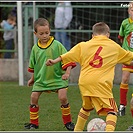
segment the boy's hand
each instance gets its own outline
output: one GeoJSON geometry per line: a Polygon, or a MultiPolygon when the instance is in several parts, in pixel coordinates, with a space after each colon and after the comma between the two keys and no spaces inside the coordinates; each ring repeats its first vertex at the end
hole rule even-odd
{"type": "Polygon", "coordinates": [[[34,80],[30,79],[27,84],[27,86],[32,86],[34,84],[34,80]]]}
{"type": "Polygon", "coordinates": [[[14,27],[16,24],[16,22],[14,20],[12,24],[14,27]]]}
{"type": "Polygon", "coordinates": [[[48,66],[52,66],[54,63],[55,65],[54,60],[50,59],[49,59],[46,61],[46,65],[48,66]]]}
{"type": "Polygon", "coordinates": [[[54,59],[49,59],[46,61],[46,65],[49,66],[51,66],[61,61],[62,60],[61,57],[59,57],[57,58],[53,60],[54,59]]]}
{"type": "Polygon", "coordinates": [[[69,78],[69,74],[66,73],[62,75],[62,78],[63,80],[67,80],[69,78]]]}

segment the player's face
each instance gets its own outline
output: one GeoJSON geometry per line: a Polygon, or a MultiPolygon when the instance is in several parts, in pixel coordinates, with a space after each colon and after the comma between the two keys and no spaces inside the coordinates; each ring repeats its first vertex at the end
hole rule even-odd
{"type": "Polygon", "coordinates": [[[131,7],[128,11],[129,14],[132,20],[133,20],[133,7],[131,7]]]}
{"type": "Polygon", "coordinates": [[[34,33],[43,45],[44,42],[45,43],[47,43],[49,40],[50,33],[50,29],[48,25],[44,25],[46,26],[38,26],[37,28],[37,32],[34,32],[34,33]]]}

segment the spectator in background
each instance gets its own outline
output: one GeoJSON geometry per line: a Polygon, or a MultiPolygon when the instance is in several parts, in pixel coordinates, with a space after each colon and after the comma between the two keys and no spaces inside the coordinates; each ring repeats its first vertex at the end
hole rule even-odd
{"type": "MultiPolygon", "coordinates": [[[[28,24],[29,26],[33,26],[33,8],[28,8],[28,12],[27,10],[28,16],[28,24]]],[[[12,14],[17,17],[17,6],[15,6],[11,11],[12,14]]],[[[33,6],[33,2],[29,2],[25,1],[27,2],[23,2],[23,6],[24,4],[25,6],[27,5],[31,6],[29,5],[33,6]]],[[[22,15],[25,16],[25,9],[27,8],[23,7],[22,10],[22,15]]],[[[25,19],[23,16],[23,23],[25,26],[25,19]]]]}
{"type": "Polygon", "coordinates": [[[66,30],[69,26],[70,23],[72,19],[72,11],[73,11],[72,9],[71,2],[60,1],[62,2],[58,2],[55,12],[55,18],[54,23],[56,31],[57,30],[61,30],[56,32],[55,33],[55,39],[59,41],[64,45],[67,50],[70,50],[71,46],[71,42],[70,38],[66,32],[62,30],[66,30]]]}
{"type": "MultiPolygon", "coordinates": [[[[14,14],[10,13],[8,16],[7,20],[3,20],[0,24],[1,26],[4,30],[3,39],[4,37],[5,45],[5,49],[10,50],[12,50],[14,47],[14,31],[13,30],[16,24],[16,16],[14,14]]],[[[11,58],[12,57],[12,53],[11,52],[7,52],[4,54],[4,58],[11,58]]]]}

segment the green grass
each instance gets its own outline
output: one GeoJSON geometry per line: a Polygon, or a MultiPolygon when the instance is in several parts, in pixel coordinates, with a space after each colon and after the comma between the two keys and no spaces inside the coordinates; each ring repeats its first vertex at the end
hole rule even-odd
{"type": "MultiPolygon", "coordinates": [[[[32,87],[23,86],[19,86],[18,83],[2,82],[0,82],[0,131],[26,131],[24,128],[24,123],[29,122],[29,108],[30,98],[32,87]]],[[[67,131],[64,127],[62,123],[60,105],[57,94],[56,93],[52,93],[48,94],[49,93],[43,93],[40,98],[39,101],[40,108],[39,115],[39,124],[40,122],[39,129],[36,130],[39,131],[67,131]]],[[[68,94],[68,99],[71,106],[71,110],[73,122],[76,123],[77,118],[79,110],[80,110],[82,103],[80,95],[78,86],[77,85],[73,85],[69,87],[68,94]]],[[[116,127],[116,131],[124,131],[128,128],[127,127],[133,124],[133,119],[131,116],[129,104],[131,96],[131,94],[133,91],[133,87],[131,86],[130,86],[128,94],[128,102],[126,110],[126,115],[122,117],[118,117],[117,125],[116,127]]],[[[113,90],[115,99],[118,105],[119,105],[119,85],[114,85],[114,86],[113,90]]],[[[98,117],[99,117],[95,112],[95,110],[91,112],[91,116],[89,117],[88,121],[93,118],[98,117]]],[[[104,119],[105,121],[105,117],[101,117],[104,119]]]]}

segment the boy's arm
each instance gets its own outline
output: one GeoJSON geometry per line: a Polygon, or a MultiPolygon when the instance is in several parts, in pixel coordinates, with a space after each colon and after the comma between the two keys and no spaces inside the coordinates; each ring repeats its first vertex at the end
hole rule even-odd
{"type": "Polygon", "coordinates": [[[124,38],[125,37],[123,37],[119,35],[118,34],[118,38],[121,46],[122,46],[124,38]]]}
{"type": "Polygon", "coordinates": [[[34,75],[33,73],[30,79],[29,79],[27,84],[28,86],[32,86],[34,83],[34,75]]]}
{"type": "Polygon", "coordinates": [[[5,30],[10,30],[14,28],[15,24],[15,22],[13,22],[13,25],[9,24],[7,21],[3,20],[1,23],[1,27],[5,30]]]}
{"type": "Polygon", "coordinates": [[[125,26],[124,22],[126,21],[122,21],[119,31],[118,38],[121,46],[122,46],[125,35],[124,33],[126,32],[124,32],[125,26]]]}
{"type": "Polygon", "coordinates": [[[133,61],[130,61],[132,62],[128,65],[133,66],[133,61]]]}
{"type": "Polygon", "coordinates": [[[46,65],[49,66],[51,66],[63,60],[61,58],[59,55],[59,57],[53,60],[54,59],[49,59],[46,61],[46,65]]]}
{"type": "Polygon", "coordinates": [[[67,79],[69,78],[72,67],[73,66],[68,66],[70,67],[67,67],[65,74],[62,75],[62,79],[66,80],[67,79]]]}

